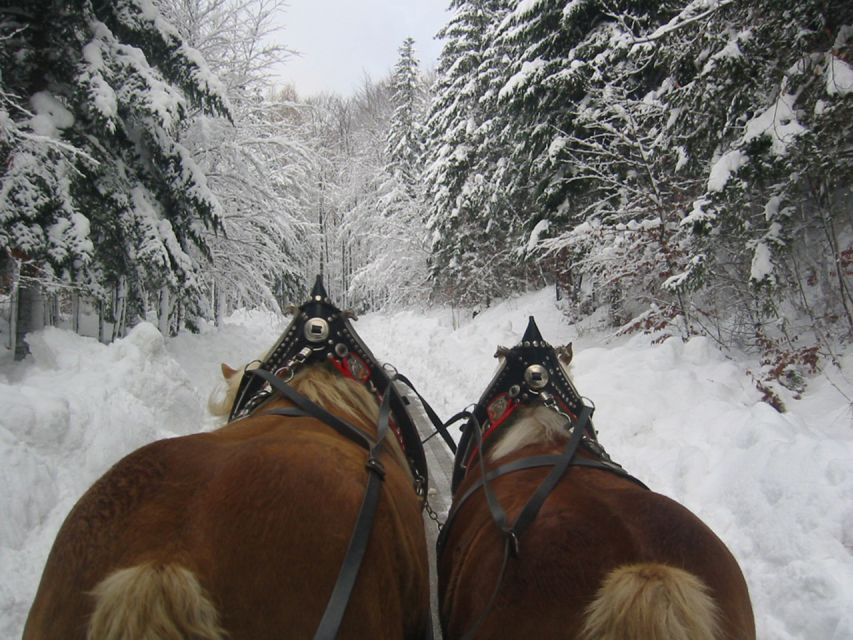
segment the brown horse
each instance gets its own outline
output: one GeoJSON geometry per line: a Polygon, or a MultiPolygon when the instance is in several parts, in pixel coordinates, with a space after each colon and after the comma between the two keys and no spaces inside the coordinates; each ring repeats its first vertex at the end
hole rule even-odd
{"type": "MultiPolygon", "coordinates": [[[[314,417],[269,415],[269,411],[293,405],[273,394],[260,409],[215,431],[159,441],[142,448],[120,461],[92,486],[66,518],[50,554],[24,632],[24,640],[64,639],[248,639],[310,638],[315,634],[342,564],[367,483],[364,449],[314,417]]],[[[413,476],[397,437],[390,435],[378,459],[385,471],[367,548],[339,631],[342,638],[425,638],[429,627],[429,590],[427,556],[420,500],[413,487],[413,476]]],[[[376,434],[378,404],[375,393],[323,362],[304,366],[290,383],[297,392],[372,437],[376,434]]]]}
{"type": "Polygon", "coordinates": [[[542,340],[532,320],[519,347],[498,350],[504,360],[497,376],[472,413],[482,420],[469,422],[457,455],[453,507],[438,547],[439,610],[446,638],[568,638],[590,640],[754,640],[754,620],[745,580],[736,561],[721,540],[689,510],[669,498],[649,490],[612,462],[598,442],[584,406],[553,349],[542,340]],[[533,497],[548,480],[540,503],[533,497]],[[480,421],[485,439],[477,436],[480,421]],[[491,474],[484,485],[482,472],[491,474]]]}

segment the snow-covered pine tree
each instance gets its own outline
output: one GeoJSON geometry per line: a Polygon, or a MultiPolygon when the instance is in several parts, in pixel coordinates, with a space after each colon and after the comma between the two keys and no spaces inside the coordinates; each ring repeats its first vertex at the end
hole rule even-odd
{"type": "Polygon", "coordinates": [[[414,50],[414,40],[408,37],[399,49],[400,56],[390,79],[392,114],[385,124],[387,135],[382,170],[375,178],[375,192],[372,198],[365,198],[347,215],[344,224],[351,231],[350,238],[362,238],[361,247],[362,265],[353,273],[350,288],[354,299],[372,298],[374,307],[412,303],[422,298],[427,284],[426,262],[427,256],[422,187],[423,137],[422,130],[425,106],[425,89],[414,50]]]}
{"type": "Polygon", "coordinates": [[[661,290],[660,284],[681,265],[681,251],[671,242],[680,220],[680,205],[692,181],[676,173],[678,161],[676,150],[662,130],[670,115],[659,97],[670,89],[667,83],[660,84],[662,63],[655,48],[638,44],[644,36],[673,15],[670,3],[631,2],[621,4],[618,13],[597,2],[544,3],[522,5],[503,23],[499,38],[515,53],[506,81],[499,94],[504,123],[504,136],[519,140],[511,163],[519,169],[502,186],[533,212],[528,225],[527,249],[548,248],[549,266],[558,282],[585,310],[608,303],[612,322],[620,324],[654,304],[667,308],[679,298],[661,290]]]}
{"type": "Polygon", "coordinates": [[[391,78],[392,95],[391,99],[394,109],[390,124],[386,149],[388,173],[394,176],[412,200],[419,198],[424,148],[422,126],[424,103],[418,60],[415,56],[414,40],[410,37],[404,41],[399,50],[400,55],[391,78]]]}
{"type": "Polygon", "coordinates": [[[104,302],[115,296],[125,300],[118,312],[144,318],[157,295],[179,298],[192,307],[200,304],[199,263],[191,253],[210,256],[203,232],[219,227],[219,206],[188,151],[176,138],[192,107],[227,115],[228,109],[222,88],[199,54],[188,46],[149,0],[68,3],[57,0],[40,0],[7,4],[3,10],[0,39],[4,94],[10,107],[7,118],[18,135],[4,138],[1,148],[3,172],[0,188],[0,246],[25,262],[42,284],[73,283],[104,302]]]}
{"type": "Polygon", "coordinates": [[[502,64],[503,60],[493,48],[494,32],[508,9],[506,0],[456,0],[450,4],[454,13],[449,23],[439,34],[445,41],[438,65],[438,75],[427,121],[427,159],[425,167],[425,180],[431,248],[430,271],[436,294],[442,299],[465,304],[483,303],[515,289],[519,260],[507,229],[511,228],[521,213],[514,210],[481,172],[483,163],[504,155],[503,149],[515,141],[499,139],[492,125],[493,115],[486,106],[486,99],[493,87],[495,65],[502,64]]]}
{"type": "Polygon", "coordinates": [[[766,350],[773,375],[787,375],[811,358],[810,349],[831,355],[833,338],[853,335],[853,193],[853,161],[849,152],[853,139],[853,54],[853,8],[849,3],[805,1],[792,4],[762,0],[733,3],[722,2],[707,10],[688,4],[680,15],[648,37],[666,54],[674,89],[666,99],[673,115],[667,126],[682,153],[686,169],[701,179],[700,187],[685,207],[683,230],[693,266],[670,280],[671,289],[693,290],[695,305],[726,341],[757,345],[766,350]],[[710,312],[725,308],[729,313],[710,312]]]}

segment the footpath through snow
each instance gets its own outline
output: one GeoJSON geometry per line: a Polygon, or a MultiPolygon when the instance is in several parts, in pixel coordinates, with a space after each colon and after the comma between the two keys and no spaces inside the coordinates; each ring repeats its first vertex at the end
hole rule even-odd
{"type": "MultiPolygon", "coordinates": [[[[497,305],[454,329],[450,310],[367,315],[355,327],[378,357],[397,366],[444,417],[475,401],[493,374],[495,345],[515,345],[532,313],[545,338],[553,344],[574,341],[574,376],[578,389],[597,404],[595,419],[602,443],[616,460],[654,489],[684,503],[716,531],[738,558],[749,582],[761,640],[848,640],[853,638],[853,418],[853,350],[844,356],[844,370],[814,379],[802,401],[788,400],[789,413],[781,415],[764,403],[744,371],[753,363],[726,359],[707,339],[669,340],[652,347],[648,336],[613,338],[567,325],[546,290],[497,305]]],[[[0,366],[0,639],[19,637],[51,543],[68,510],[91,483],[124,454],[153,440],[215,427],[205,410],[207,395],[218,382],[220,361],[236,365],[264,353],[283,329],[287,320],[260,313],[239,313],[225,327],[164,341],[153,326],[144,324],[111,346],[51,328],[31,337],[32,357],[21,363],[0,366]]]]}

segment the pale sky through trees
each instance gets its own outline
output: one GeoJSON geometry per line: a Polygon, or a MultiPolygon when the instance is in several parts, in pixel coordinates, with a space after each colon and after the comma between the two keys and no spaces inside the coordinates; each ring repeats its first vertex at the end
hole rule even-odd
{"type": "Polygon", "coordinates": [[[448,0],[292,0],[278,20],[282,26],[276,37],[290,49],[300,52],[278,68],[278,77],[282,83],[292,83],[303,96],[325,91],[351,95],[362,83],[365,73],[377,80],[390,72],[398,57],[398,50],[405,37],[415,38],[415,51],[423,70],[433,69],[442,45],[433,35],[448,21],[448,0]]]}

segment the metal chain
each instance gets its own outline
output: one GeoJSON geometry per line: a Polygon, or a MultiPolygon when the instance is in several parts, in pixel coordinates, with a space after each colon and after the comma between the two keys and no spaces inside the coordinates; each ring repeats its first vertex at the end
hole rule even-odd
{"type": "Polygon", "coordinates": [[[424,507],[430,520],[434,521],[436,524],[440,533],[445,524],[440,518],[438,514],[431,506],[427,497],[425,495],[424,500],[424,507]]]}

